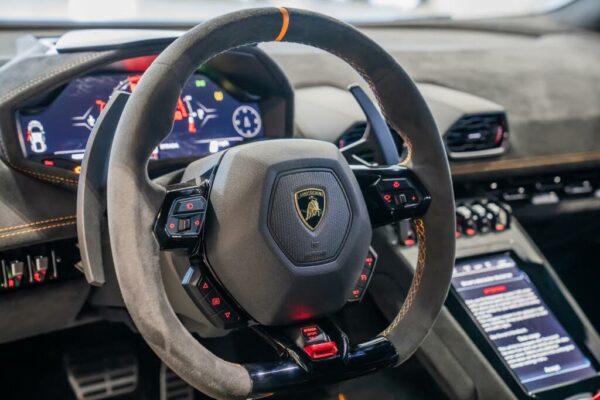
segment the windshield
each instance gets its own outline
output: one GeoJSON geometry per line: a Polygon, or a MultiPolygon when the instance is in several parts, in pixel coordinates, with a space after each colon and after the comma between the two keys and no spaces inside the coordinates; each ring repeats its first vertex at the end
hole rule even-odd
{"type": "Polygon", "coordinates": [[[283,6],[315,10],[352,23],[384,23],[419,18],[444,18],[461,19],[524,15],[545,12],[572,2],[574,0],[289,0],[285,1],[251,0],[2,0],[0,4],[0,22],[38,23],[83,22],[113,23],[118,22],[194,24],[228,12],[245,8],[268,6],[283,6]]]}

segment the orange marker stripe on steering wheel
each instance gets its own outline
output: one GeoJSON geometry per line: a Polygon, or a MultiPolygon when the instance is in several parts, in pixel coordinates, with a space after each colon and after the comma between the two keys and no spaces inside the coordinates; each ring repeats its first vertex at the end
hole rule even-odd
{"type": "Polygon", "coordinates": [[[282,26],[280,31],[278,35],[275,39],[276,42],[282,41],[286,34],[289,26],[289,13],[287,9],[283,7],[279,7],[279,11],[281,12],[282,18],[282,26]]]}

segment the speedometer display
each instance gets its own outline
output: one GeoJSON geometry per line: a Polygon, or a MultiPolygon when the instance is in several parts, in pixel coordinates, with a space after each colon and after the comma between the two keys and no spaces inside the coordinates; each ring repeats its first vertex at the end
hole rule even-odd
{"type": "MultiPolygon", "coordinates": [[[[18,120],[23,148],[27,157],[51,165],[58,161],[68,161],[78,163],[83,159],[85,147],[90,134],[100,114],[114,91],[119,90],[130,92],[134,90],[141,76],[137,74],[113,73],[106,73],[77,78],[70,82],[47,106],[21,110],[18,115],[18,120]]],[[[260,110],[257,102],[249,101],[240,101],[202,74],[194,74],[186,84],[176,106],[173,129],[166,139],[156,148],[152,155],[153,160],[204,156],[247,140],[264,136],[260,110]]]]}

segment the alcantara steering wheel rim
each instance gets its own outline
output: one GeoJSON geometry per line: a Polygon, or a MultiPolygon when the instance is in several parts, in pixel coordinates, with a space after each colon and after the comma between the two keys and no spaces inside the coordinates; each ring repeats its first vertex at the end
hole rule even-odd
{"type": "MultiPolygon", "coordinates": [[[[269,387],[258,381],[257,370],[224,361],[206,350],[182,325],[167,299],[159,267],[159,247],[153,233],[156,214],[165,198],[165,189],[154,184],[149,180],[146,169],[152,151],[171,130],[173,110],[184,83],[197,67],[216,55],[237,47],[267,41],[287,41],[311,45],[337,55],[358,71],[371,87],[388,122],[403,136],[410,151],[406,161],[432,197],[427,213],[416,219],[419,248],[419,258],[411,287],[396,317],[380,336],[382,341],[389,342],[394,352],[393,363],[402,363],[416,350],[431,328],[442,306],[449,287],[454,259],[454,204],[451,180],[445,150],[430,112],[413,82],[391,56],[363,34],[346,24],[319,14],[295,9],[262,8],[241,11],[219,17],[196,27],[178,39],[161,54],[144,75],[128,101],[117,129],[110,157],[107,192],[109,232],[116,273],[126,306],[138,330],[161,359],[180,376],[202,392],[217,398],[245,398],[269,393],[269,387]]],[[[323,145],[314,147],[335,164],[335,154],[323,145]]],[[[347,167],[340,162],[337,174],[343,174],[347,167]]],[[[342,183],[342,189],[351,191],[347,183],[342,183]]]]}

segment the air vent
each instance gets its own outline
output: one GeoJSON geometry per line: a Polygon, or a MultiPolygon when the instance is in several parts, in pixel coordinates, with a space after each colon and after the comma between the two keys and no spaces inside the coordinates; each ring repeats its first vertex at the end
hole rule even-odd
{"type": "MultiPolygon", "coordinates": [[[[339,149],[355,142],[362,138],[367,127],[367,122],[356,122],[341,135],[337,143],[339,149]]],[[[388,126],[393,135],[396,146],[401,157],[404,153],[404,144],[402,139],[399,134],[397,134],[395,130],[388,126]]],[[[375,163],[373,150],[369,149],[356,154],[356,156],[369,163],[375,163]]]]}
{"type": "Polygon", "coordinates": [[[507,147],[508,129],[507,119],[505,113],[495,113],[493,114],[478,114],[465,116],[461,118],[445,133],[444,137],[450,158],[457,159],[463,159],[496,156],[504,153],[507,147]]]}

